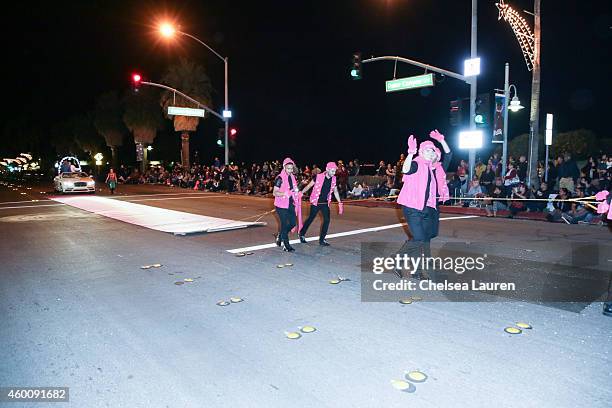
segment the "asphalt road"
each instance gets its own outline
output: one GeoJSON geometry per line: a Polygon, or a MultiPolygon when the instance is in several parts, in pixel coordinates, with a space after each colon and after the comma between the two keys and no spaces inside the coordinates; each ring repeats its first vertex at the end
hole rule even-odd
{"type": "MultiPolygon", "coordinates": [[[[400,227],[331,238],[327,249],[313,243],[296,245],[296,253],[287,254],[274,247],[254,251],[252,255],[237,257],[230,250],[271,243],[277,226],[270,199],[198,192],[155,186],[121,186],[114,199],[222,218],[252,220],[261,215],[267,226],[207,234],[176,236],[124,223],[49,200],[48,186],[0,186],[0,314],[0,386],[70,386],[70,402],[59,406],[84,407],[492,407],[610,407],[612,403],[612,318],[601,315],[601,301],[582,304],[495,301],[479,302],[422,301],[403,306],[396,302],[361,302],[360,245],[365,242],[403,242],[406,232],[400,227]],[[418,369],[429,377],[407,392],[397,391],[390,382],[418,369]],[[505,333],[503,329],[523,320],[534,327],[517,336],[505,333]],[[307,324],[318,330],[289,341],[284,334],[307,324]],[[222,308],[215,303],[235,296],[245,300],[222,308]],[[338,275],[351,280],[335,285],[327,283],[338,275]],[[164,266],[144,270],[140,267],[157,263],[164,266]],[[283,263],[293,263],[292,267],[276,268],[283,263]],[[177,286],[185,278],[195,280],[177,286]]],[[[440,235],[432,246],[435,253],[454,243],[469,245],[473,253],[486,253],[519,275],[564,266],[565,273],[612,270],[611,232],[608,227],[543,223],[537,221],[481,218],[457,219],[450,215],[441,222],[440,235]]],[[[389,208],[370,208],[347,205],[343,217],[333,212],[330,234],[399,224],[399,212],[389,208]]],[[[0,403],[8,407],[57,407],[55,403],[0,403]]],[[[309,235],[316,235],[319,221],[314,222],[309,235]]]]}

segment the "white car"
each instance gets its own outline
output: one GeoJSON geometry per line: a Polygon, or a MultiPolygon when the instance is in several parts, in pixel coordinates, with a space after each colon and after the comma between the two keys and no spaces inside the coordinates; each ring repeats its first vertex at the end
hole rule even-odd
{"type": "Polygon", "coordinates": [[[92,177],[83,172],[63,172],[54,178],[54,187],[57,192],[64,193],[76,192],[95,193],[95,182],[92,177]]]}

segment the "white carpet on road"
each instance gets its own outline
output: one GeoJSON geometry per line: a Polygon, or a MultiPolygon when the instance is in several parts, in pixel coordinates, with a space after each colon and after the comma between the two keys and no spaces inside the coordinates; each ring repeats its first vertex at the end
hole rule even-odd
{"type": "Polygon", "coordinates": [[[188,213],[108,198],[95,196],[72,196],[70,197],[53,197],[52,200],[77,208],[110,218],[151,229],[176,234],[183,234],[203,232],[214,232],[244,228],[257,225],[265,225],[265,222],[250,222],[233,220],[188,213]]]}

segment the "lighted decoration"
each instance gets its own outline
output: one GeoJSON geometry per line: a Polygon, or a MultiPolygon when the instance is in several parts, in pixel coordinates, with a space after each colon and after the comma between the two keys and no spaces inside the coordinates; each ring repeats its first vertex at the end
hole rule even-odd
{"type": "Polygon", "coordinates": [[[520,16],[518,12],[508,5],[504,3],[504,0],[500,0],[499,3],[495,3],[499,11],[498,21],[499,20],[503,19],[509,23],[516,36],[520,46],[529,71],[533,70],[534,59],[535,37],[531,29],[523,17],[520,16]]]}
{"type": "Polygon", "coordinates": [[[63,158],[57,163],[56,169],[57,167],[58,169],[58,174],[61,173],[61,164],[66,160],[67,160],[73,164],[77,163],[76,164],[76,171],[81,173],[82,169],[81,171],[80,161],[75,157],[71,156],[67,156],[63,158]]]}

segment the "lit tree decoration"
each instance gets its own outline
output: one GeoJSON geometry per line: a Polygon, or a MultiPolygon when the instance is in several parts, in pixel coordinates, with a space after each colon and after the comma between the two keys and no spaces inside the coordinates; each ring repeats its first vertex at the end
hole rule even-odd
{"type": "Polygon", "coordinates": [[[500,0],[496,5],[499,10],[498,20],[503,19],[509,23],[516,36],[522,51],[529,71],[532,71],[534,60],[534,54],[535,38],[533,33],[524,18],[520,16],[518,12],[508,5],[504,3],[504,0],[500,0]]]}

